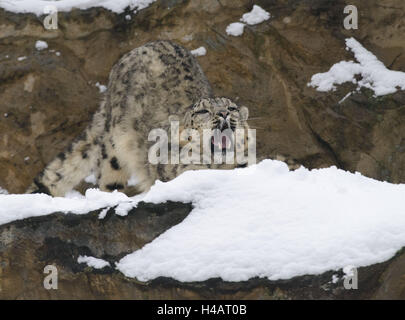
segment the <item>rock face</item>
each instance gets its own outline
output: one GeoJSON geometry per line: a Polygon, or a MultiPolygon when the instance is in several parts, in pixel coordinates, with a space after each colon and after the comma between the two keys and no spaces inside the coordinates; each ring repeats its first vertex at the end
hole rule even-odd
{"type": "MultiPolygon", "coordinates": [[[[97,298],[142,298],[140,290],[136,285],[133,290],[125,288],[133,283],[111,268],[105,268],[99,271],[88,269],[86,264],[79,264],[77,260],[79,255],[98,257],[110,262],[111,266],[122,257],[142,247],[172,226],[181,222],[191,210],[190,204],[168,203],[160,205],[153,205],[142,203],[125,217],[121,217],[115,214],[112,208],[103,220],[98,218],[99,212],[93,212],[83,216],[71,214],[66,215],[58,213],[47,216],[27,219],[0,226],[0,299],[28,299],[67,298],[74,299],[97,298]],[[46,291],[43,285],[45,265],[56,265],[59,275],[58,290],[46,291]]],[[[154,292],[150,297],[157,296],[159,292],[154,292]]]]}
{"type": "MultiPolygon", "coordinates": [[[[344,30],[343,25],[345,1],[313,0],[258,0],[254,2],[272,14],[271,20],[255,26],[247,26],[242,37],[228,36],[225,32],[226,26],[239,20],[243,13],[251,10],[253,2],[246,0],[160,0],[126,20],[128,12],[118,15],[100,8],[59,14],[59,30],[47,31],[42,24],[42,19],[30,14],[14,14],[0,9],[0,186],[11,192],[23,192],[35,175],[85,127],[102,97],[95,83],[106,84],[111,67],[126,52],[149,41],[160,39],[171,39],[190,49],[206,46],[207,55],[198,58],[217,95],[228,96],[249,107],[252,127],[257,129],[258,159],[275,158],[280,155],[312,168],[334,165],[345,170],[358,171],[371,177],[396,183],[405,182],[405,92],[375,98],[369,90],[361,90],[339,103],[348,92],[354,89],[353,85],[342,85],[334,92],[322,93],[306,86],[313,74],[326,71],[337,61],[354,59],[345,49],[344,39],[353,36],[392,70],[405,71],[405,3],[401,0],[353,0],[359,11],[359,30],[344,30]],[[48,42],[49,48],[41,51],[35,50],[35,42],[40,39],[48,42]]],[[[112,262],[141,247],[171,226],[181,221],[191,209],[189,205],[172,204],[155,206],[145,204],[123,219],[111,214],[104,220],[97,220],[97,212],[84,216],[75,216],[58,214],[11,223],[0,227],[0,298],[253,298],[257,299],[306,298],[405,298],[405,291],[403,282],[405,257],[401,252],[389,262],[359,269],[359,290],[345,291],[341,282],[330,284],[332,273],[274,282],[256,278],[244,283],[225,283],[217,279],[201,283],[182,284],[168,279],[158,279],[149,283],[142,283],[126,278],[110,267],[96,272],[75,262],[79,254],[93,255],[112,262]],[[44,265],[53,263],[60,267],[60,290],[45,290],[42,285],[44,265]]]]}
{"type": "Polygon", "coordinates": [[[289,280],[273,281],[258,278],[238,283],[224,282],[219,279],[211,279],[205,282],[183,283],[168,278],[161,278],[145,283],[124,276],[114,268],[114,263],[127,254],[142,247],[167,229],[183,220],[191,210],[191,204],[169,203],[157,205],[142,203],[125,217],[116,216],[112,208],[104,219],[98,219],[99,210],[83,216],[70,214],[66,215],[58,213],[47,216],[27,219],[0,226],[0,299],[334,299],[405,298],[404,282],[400,280],[405,276],[405,254],[401,253],[391,260],[381,264],[358,269],[359,280],[357,290],[346,290],[343,285],[342,272],[327,272],[321,275],[297,277],[289,280]],[[105,259],[112,266],[101,269],[94,269],[76,261],[80,254],[105,259]],[[43,283],[46,276],[43,269],[48,265],[54,265],[58,272],[58,289],[45,289],[43,283]],[[335,285],[331,282],[333,273],[339,275],[340,280],[335,285]]]}

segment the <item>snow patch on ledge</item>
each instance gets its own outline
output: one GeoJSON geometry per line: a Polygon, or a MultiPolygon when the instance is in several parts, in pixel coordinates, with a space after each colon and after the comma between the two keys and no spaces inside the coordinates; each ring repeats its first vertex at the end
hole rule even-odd
{"type": "Polygon", "coordinates": [[[205,56],[207,53],[207,51],[205,47],[203,46],[200,47],[191,51],[191,54],[197,57],[200,56],[205,56]]]}
{"type": "Polygon", "coordinates": [[[254,5],[252,11],[248,13],[243,14],[241,21],[245,23],[250,25],[254,25],[259,24],[269,19],[270,19],[270,14],[259,6],[258,5],[254,5]]]}
{"type": "Polygon", "coordinates": [[[230,35],[235,36],[239,36],[243,34],[245,25],[244,23],[236,22],[235,23],[231,23],[231,24],[227,26],[226,31],[227,34],[230,35]]]}
{"type": "Polygon", "coordinates": [[[404,211],[405,185],[390,184],[340,170],[335,167],[316,170],[299,169],[291,173],[284,162],[266,160],[258,164],[247,168],[228,171],[209,170],[189,171],[167,183],[157,182],[142,200],[147,202],[160,203],[169,200],[193,203],[194,210],[181,223],[173,227],[142,248],[126,256],[117,263],[117,269],[127,276],[146,281],[162,276],[186,282],[199,281],[219,277],[226,281],[244,281],[254,277],[266,277],[272,280],[285,279],[307,274],[318,274],[331,270],[337,270],[349,265],[364,266],[386,261],[405,245],[405,216],[404,211]]]}
{"type": "Polygon", "coordinates": [[[239,36],[243,34],[245,25],[247,24],[250,25],[254,25],[259,24],[267,20],[271,17],[270,13],[266,11],[259,6],[258,5],[254,5],[252,11],[244,14],[240,20],[243,22],[239,22],[231,23],[231,24],[227,26],[226,31],[227,34],[233,36],[239,36]]]}
{"type": "Polygon", "coordinates": [[[75,8],[84,10],[95,7],[102,7],[116,13],[120,13],[124,12],[125,8],[129,6],[132,11],[136,12],[145,8],[146,8],[157,0],[45,0],[9,0],[4,1],[0,1],[0,7],[11,12],[18,13],[33,13],[39,16],[45,14],[44,8],[48,6],[53,6],[57,8],[58,12],[68,12],[75,8]]]}
{"type": "MultiPolygon", "coordinates": [[[[218,277],[228,281],[243,281],[255,277],[266,277],[272,280],[286,279],[305,274],[318,274],[331,270],[337,270],[350,265],[358,267],[386,261],[405,245],[405,216],[404,212],[405,184],[392,184],[367,178],[358,173],[354,174],[333,167],[325,169],[309,170],[302,167],[291,173],[285,163],[273,160],[266,160],[244,169],[187,171],[175,179],[165,183],[157,181],[148,193],[130,198],[119,192],[108,193],[93,189],[88,189],[85,196],[73,192],[64,198],[54,198],[43,194],[5,195],[0,194],[0,225],[15,220],[58,212],[84,214],[102,208],[115,208],[117,214],[124,215],[141,201],[153,203],[163,203],[169,200],[193,204],[193,210],[181,223],[173,227],[142,248],[126,256],[117,263],[117,268],[127,276],[146,281],[161,276],[169,277],[182,281],[201,281],[218,277]]],[[[105,209],[99,218],[103,218],[109,209],[105,209]]]]}
{"type": "Polygon", "coordinates": [[[41,40],[38,40],[37,42],[36,40],[35,47],[38,51],[41,51],[48,48],[48,46],[47,42],[41,40]]]}
{"type": "Polygon", "coordinates": [[[107,192],[103,192],[97,189],[88,189],[83,197],[79,192],[69,192],[66,197],[52,197],[45,194],[0,194],[0,225],[14,221],[31,217],[41,216],[51,214],[56,212],[80,214],[86,214],[92,211],[108,207],[113,207],[117,206],[117,210],[122,214],[125,208],[128,208],[128,203],[135,202],[130,208],[136,205],[136,201],[137,197],[129,198],[125,194],[115,191],[111,193],[107,192]]]}
{"type": "Polygon", "coordinates": [[[317,89],[317,91],[325,92],[336,89],[336,85],[342,84],[346,82],[351,82],[358,85],[358,90],[363,87],[373,90],[376,96],[380,96],[395,93],[398,89],[405,90],[405,72],[393,71],[386,68],[382,62],[378,60],[376,56],[362,46],[358,41],[353,38],[348,38],[346,41],[346,49],[352,51],[358,62],[348,61],[342,61],[335,64],[326,73],[318,73],[312,76],[311,80],[307,85],[317,89]],[[362,77],[358,82],[355,77],[357,74],[362,77]]]}
{"type": "Polygon", "coordinates": [[[110,263],[102,259],[97,258],[89,256],[79,256],[77,262],[80,263],[85,263],[90,267],[97,269],[101,269],[105,267],[110,266],[110,263]]]}

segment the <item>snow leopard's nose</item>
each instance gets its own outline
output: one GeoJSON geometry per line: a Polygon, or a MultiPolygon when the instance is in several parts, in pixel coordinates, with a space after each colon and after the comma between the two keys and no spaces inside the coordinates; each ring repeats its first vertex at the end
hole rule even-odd
{"type": "Polygon", "coordinates": [[[226,119],[229,114],[229,112],[227,111],[221,111],[217,113],[219,114],[218,115],[225,119],[226,119]]]}

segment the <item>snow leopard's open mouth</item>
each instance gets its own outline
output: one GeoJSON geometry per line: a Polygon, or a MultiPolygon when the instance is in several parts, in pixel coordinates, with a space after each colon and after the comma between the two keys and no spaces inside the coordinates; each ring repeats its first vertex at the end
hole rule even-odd
{"type": "Polygon", "coordinates": [[[234,140],[234,133],[231,129],[227,129],[225,130],[221,130],[223,131],[216,130],[211,138],[211,151],[212,153],[219,152],[225,153],[233,150],[234,140]]]}

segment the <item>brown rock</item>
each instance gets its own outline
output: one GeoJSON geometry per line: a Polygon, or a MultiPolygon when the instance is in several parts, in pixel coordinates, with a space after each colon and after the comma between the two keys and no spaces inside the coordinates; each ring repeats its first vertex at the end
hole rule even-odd
{"type": "Polygon", "coordinates": [[[163,277],[147,282],[142,282],[126,277],[114,268],[114,264],[124,256],[142,247],[172,226],[181,222],[191,210],[191,205],[169,202],[157,205],[142,203],[125,217],[117,216],[112,208],[104,219],[98,219],[99,210],[85,215],[62,214],[58,213],[46,216],[26,219],[0,226],[0,299],[261,299],[369,299],[373,298],[392,299],[404,298],[405,258],[403,251],[388,262],[358,269],[358,290],[346,290],[343,285],[342,270],[318,275],[308,275],[286,280],[273,281],[257,278],[242,282],[225,282],[220,279],[212,279],[202,282],[183,283],[163,277]],[[48,265],[55,265],[58,273],[58,290],[46,290],[42,284],[46,276],[43,269],[48,265]],[[105,259],[112,265],[98,270],[77,262],[79,255],[85,255],[105,259]],[[340,279],[335,285],[331,282],[333,274],[337,274],[340,279]]]}

